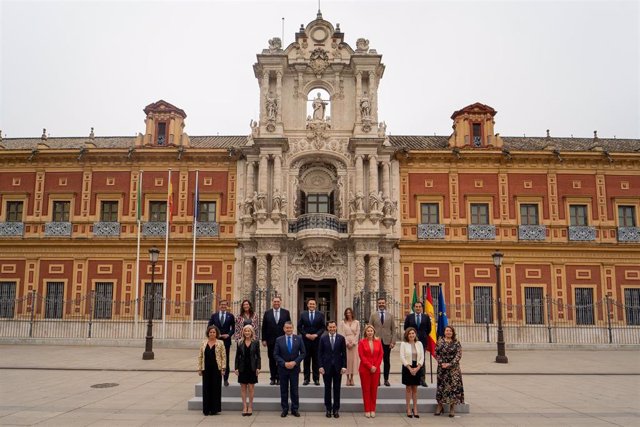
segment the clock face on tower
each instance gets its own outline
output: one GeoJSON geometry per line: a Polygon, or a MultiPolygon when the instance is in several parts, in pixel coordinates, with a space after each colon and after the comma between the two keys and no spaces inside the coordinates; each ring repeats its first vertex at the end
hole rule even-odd
{"type": "Polygon", "coordinates": [[[312,30],[311,35],[314,41],[318,42],[322,42],[327,38],[328,34],[326,29],[321,27],[319,27],[312,30]]]}

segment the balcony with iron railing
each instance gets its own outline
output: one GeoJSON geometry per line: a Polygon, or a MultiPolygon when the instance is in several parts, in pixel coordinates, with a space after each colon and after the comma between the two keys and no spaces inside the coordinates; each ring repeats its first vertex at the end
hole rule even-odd
{"type": "Polygon", "coordinates": [[[120,236],[120,232],[121,228],[119,222],[101,222],[103,221],[94,223],[93,228],[93,232],[94,236],[99,237],[116,237],[120,236]]]}
{"type": "Polygon", "coordinates": [[[417,233],[418,239],[423,240],[440,240],[445,239],[445,225],[441,224],[418,224],[418,228],[417,233]]]}
{"type": "Polygon", "coordinates": [[[595,227],[587,226],[569,226],[569,241],[595,241],[596,235],[595,227]]]}
{"type": "Polygon", "coordinates": [[[23,236],[24,232],[24,222],[0,222],[0,237],[10,237],[23,236]]]}
{"type": "Polygon", "coordinates": [[[196,222],[196,237],[219,237],[219,224],[216,222],[196,222]]]}
{"type": "Polygon", "coordinates": [[[299,216],[295,219],[289,221],[289,233],[297,233],[304,230],[319,229],[333,231],[337,233],[347,233],[347,221],[342,221],[336,215],[317,213],[310,214],[304,214],[299,216]]]}
{"type": "Polygon", "coordinates": [[[50,237],[70,237],[72,233],[72,222],[50,222],[45,224],[45,236],[50,237]]]}
{"type": "Polygon", "coordinates": [[[544,241],[546,238],[546,226],[542,225],[520,225],[518,228],[518,234],[519,240],[526,241],[544,241]]]}
{"type": "Polygon", "coordinates": [[[640,227],[618,227],[617,232],[618,242],[640,242],[640,227]]]}
{"type": "Polygon", "coordinates": [[[468,240],[496,240],[496,229],[495,225],[468,225],[468,240]]]}
{"type": "Polygon", "coordinates": [[[146,237],[165,237],[167,229],[167,225],[165,221],[161,222],[146,222],[142,223],[142,227],[141,234],[146,237]]]}

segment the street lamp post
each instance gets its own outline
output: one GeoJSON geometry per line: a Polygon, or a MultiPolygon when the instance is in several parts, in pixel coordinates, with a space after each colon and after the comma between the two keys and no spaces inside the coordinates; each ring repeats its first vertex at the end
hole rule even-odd
{"type": "Polygon", "coordinates": [[[501,279],[501,275],[500,271],[504,255],[497,249],[492,255],[494,265],[496,272],[497,296],[497,309],[498,327],[497,350],[496,363],[508,363],[508,359],[505,353],[505,345],[502,324],[502,302],[501,279]]]}
{"type": "Polygon", "coordinates": [[[143,360],[154,360],[153,343],[153,324],[152,320],[155,312],[155,266],[158,260],[160,251],[155,246],[149,249],[150,262],[152,267],[151,280],[151,292],[148,293],[151,297],[151,302],[148,301],[148,318],[147,331],[145,341],[145,350],[142,356],[143,360]]]}

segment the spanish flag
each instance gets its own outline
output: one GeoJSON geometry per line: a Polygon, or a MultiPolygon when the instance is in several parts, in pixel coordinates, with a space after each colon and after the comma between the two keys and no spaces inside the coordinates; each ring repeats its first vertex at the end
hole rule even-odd
{"type": "Polygon", "coordinates": [[[173,188],[171,180],[171,175],[169,171],[168,193],[167,198],[167,208],[168,224],[172,223],[173,209],[173,188]]]}
{"type": "Polygon", "coordinates": [[[430,287],[427,283],[426,289],[425,308],[426,314],[430,316],[431,322],[431,330],[427,338],[427,351],[435,358],[436,334],[435,315],[432,297],[430,287]]]}

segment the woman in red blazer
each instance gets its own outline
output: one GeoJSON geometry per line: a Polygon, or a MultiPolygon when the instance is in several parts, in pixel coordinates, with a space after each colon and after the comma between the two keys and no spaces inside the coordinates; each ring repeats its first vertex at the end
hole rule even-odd
{"type": "Polygon", "coordinates": [[[375,328],[371,325],[367,325],[364,330],[364,338],[358,343],[358,353],[360,358],[359,373],[360,378],[364,404],[365,417],[375,418],[375,414],[377,395],[380,377],[380,367],[383,357],[383,350],[380,338],[375,336],[375,328]]]}

